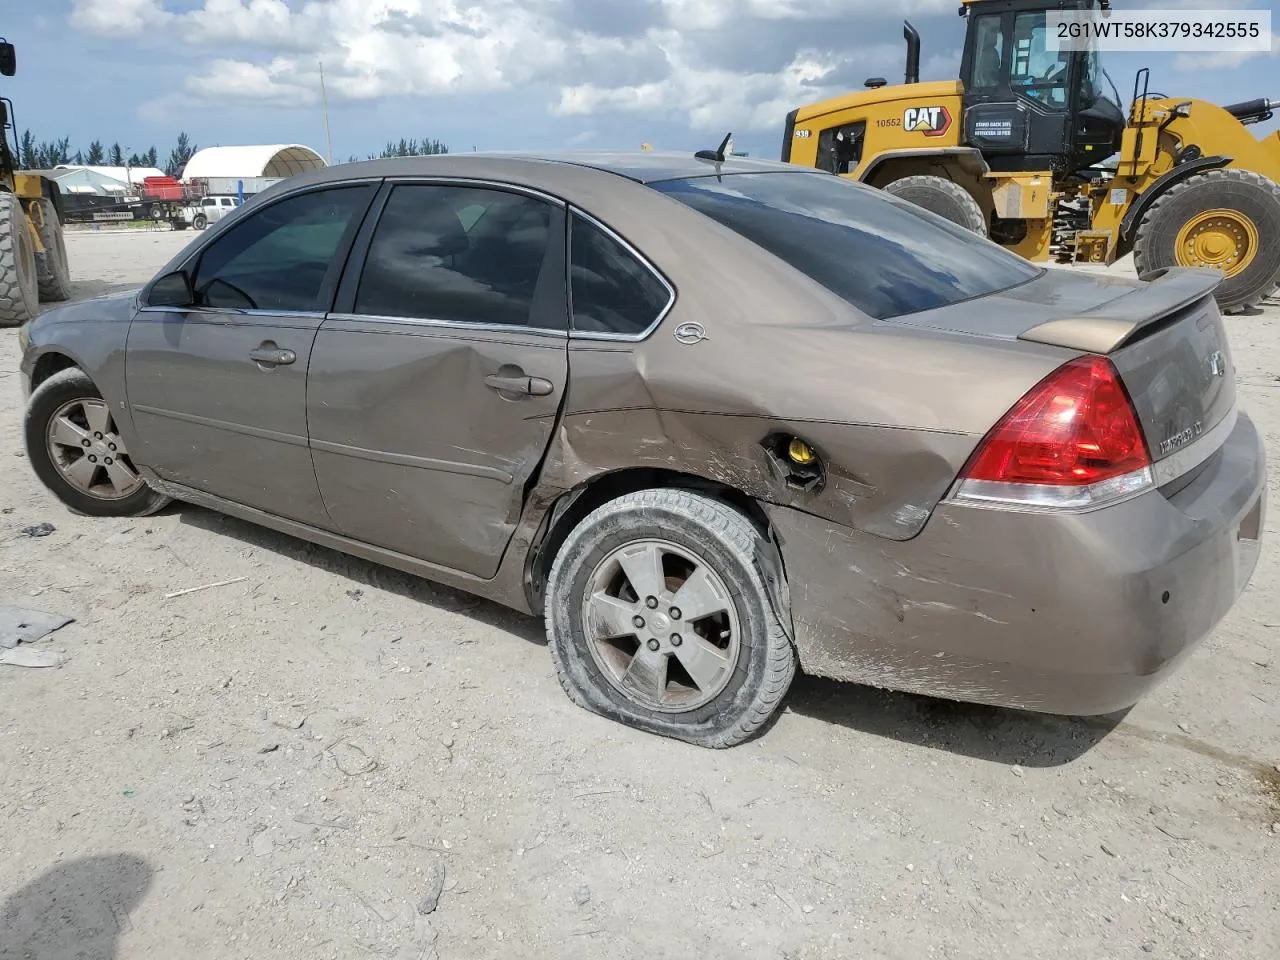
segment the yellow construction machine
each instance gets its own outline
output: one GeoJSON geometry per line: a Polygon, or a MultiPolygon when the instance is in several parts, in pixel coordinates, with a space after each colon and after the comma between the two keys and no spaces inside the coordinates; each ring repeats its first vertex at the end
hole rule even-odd
{"type": "MultiPolygon", "coordinates": [[[[0,326],[20,324],[33,317],[40,301],[62,301],[70,297],[70,276],[63,234],[61,193],[55,180],[37,174],[18,171],[18,147],[12,100],[0,97],[0,326]]],[[[16,53],[12,44],[0,37],[0,76],[11,77],[16,73],[16,53]]]]}
{"type": "Polygon", "coordinates": [[[1058,45],[1049,39],[1049,11],[1091,11],[1105,17],[1110,0],[961,0],[967,27],[959,81],[919,82],[920,35],[906,22],[907,60],[905,84],[888,87],[881,77],[866,80],[867,90],[800,107],[786,117],[782,160],[831,171],[888,191],[981,234],[1031,260],[1110,264],[1132,252],[1139,275],[1176,265],[1219,268],[1226,276],[1217,294],[1221,307],[1230,313],[1256,305],[1280,285],[1280,131],[1257,139],[1245,126],[1270,120],[1280,100],[1263,100],[1227,105],[1149,92],[1150,69],[1139,70],[1127,114],[1094,45],[1058,45]],[[1106,97],[1104,78],[1115,98],[1106,97]]]}

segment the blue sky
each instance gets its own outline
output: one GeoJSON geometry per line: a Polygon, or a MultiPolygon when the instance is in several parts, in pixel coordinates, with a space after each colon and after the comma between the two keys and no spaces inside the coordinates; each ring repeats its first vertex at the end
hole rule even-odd
{"type": "MultiPolygon", "coordinates": [[[[923,34],[925,80],[955,76],[963,34],[955,0],[499,0],[1,0],[0,31],[18,46],[19,74],[0,87],[15,102],[18,125],[45,141],[69,135],[75,150],[95,139],[167,155],[181,129],[198,145],[300,142],[326,152],[317,63],[325,61],[335,159],[377,151],[388,139],[435,136],[455,150],[575,146],[691,149],[712,145],[732,129],[737,149],[775,158],[786,111],[795,105],[859,86],[868,75],[901,80],[903,65],[902,19],[909,16],[923,34]]],[[[1280,98],[1280,42],[1267,55],[1110,54],[1105,62],[1123,96],[1129,96],[1137,66],[1152,66],[1152,90],[1224,103],[1264,96],[1280,98]]],[[[1166,0],[1162,3],[1116,1],[1116,8],[1185,6],[1274,9],[1275,3],[1166,0]]]]}

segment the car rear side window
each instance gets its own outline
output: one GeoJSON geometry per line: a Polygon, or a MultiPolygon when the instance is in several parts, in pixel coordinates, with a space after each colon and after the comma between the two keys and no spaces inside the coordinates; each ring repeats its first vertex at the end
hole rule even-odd
{"type": "Polygon", "coordinates": [[[1019,285],[1039,276],[1042,271],[991,242],[903,200],[839,177],[808,173],[781,172],[742,174],[666,181],[653,184],[656,189],[719,222],[793,266],[873,318],[886,319],[948,305],[1019,285]]]}
{"type": "Polygon", "coordinates": [[[665,283],[611,234],[580,215],[574,215],[571,221],[570,267],[573,327],[575,331],[633,336],[641,334],[654,324],[670,304],[672,293],[665,283]]]}
{"type": "MultiPolygon", "coordinates": [[[[355,299],[355,314],[518,326],[529,326],[550,243],[553,208],[548,202],[517,193],[475,186],[399,185],[391,193],[372,238],[355,299]]],[[[559,325],[563,328],[563,290],[561,281],[559,325]]]]}
{"type": "Polygon", "coordinates": [[[205,307],[309,312],[328,309],[328,304],[319,303],[321,289],[352,219],[361,214],[369,201],[369,189],[362,185],[319,190],[287,198],[239,219],[235,227],[212,242],[201,257],[195,279],[196,303],[205,307]]]}

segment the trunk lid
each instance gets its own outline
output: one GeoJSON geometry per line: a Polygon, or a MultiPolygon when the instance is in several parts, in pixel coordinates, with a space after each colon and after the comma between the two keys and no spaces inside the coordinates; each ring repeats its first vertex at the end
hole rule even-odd
{"type": "MultiPolygon", "coordinates": [[[[1213,294],[1223,276],[1215,270],[1175,268],[1147,275],[1147,282],[1051,269],[1033,282],[964,304],[928,311],[887,322],[987,338],[1033,342],[1108,356],[1121,376],[1133,402],[1154,462],[1173,456],[1208,434],[1228,431],[1236,410],[1235,370],[1221,316],[1213,294]]],[[[1206,440],[1200,449],[1204,457],[1184,458],[1179,474],[1199,464],[1221,444],[1206,440]]]]}

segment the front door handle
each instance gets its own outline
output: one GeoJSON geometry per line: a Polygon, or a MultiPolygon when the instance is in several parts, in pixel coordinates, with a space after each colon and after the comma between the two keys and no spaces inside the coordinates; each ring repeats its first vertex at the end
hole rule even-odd
{"type": "Polygon", "coordinates": [[[491,375],[484,378],[485,384],[500,393],[534,396],[548,396],[554,391],[554,385],[548,380],[536,377],[491,375]]]}
{"type": "Polygon", "coordinates": [[[262,365],[271,366],[293,364],[296,360],[296,354],[291,350],[279,348],[273,343],[267,342],[249,352],[250,359],[262,365]]]}

